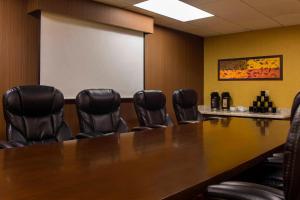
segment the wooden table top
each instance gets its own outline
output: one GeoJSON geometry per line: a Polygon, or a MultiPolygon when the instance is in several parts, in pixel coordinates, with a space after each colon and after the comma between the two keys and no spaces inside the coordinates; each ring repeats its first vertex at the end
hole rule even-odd
{"type": "Polygon", "coordinates": [[[0,200],[52,200],[56,199],[73,200],[93,199],[98,200],[152,200],[169,198],[174,199],[183,199],[197,190],[203,189],[209,184],[228,178],[254,165],[276,149],[284,144],[289,126],[289,121],[259,121],[252,119],[231,118],[218,121],[208,121],[198,124],[176,126],[164,129],[158,129],[145,132],[127,133],[100,138],[69,141],[64,143],[55,144],[39,145],[16,149],[0,151],[0,200]]]}

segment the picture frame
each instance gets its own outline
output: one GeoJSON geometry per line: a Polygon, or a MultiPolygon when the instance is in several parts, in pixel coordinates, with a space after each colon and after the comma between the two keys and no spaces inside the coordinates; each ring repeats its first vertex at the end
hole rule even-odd
{"type": "Polygon", "coordinates": [[[273,55],[269,56],[262,56],[250,57],[238,58],[222,59],[218,60],[218,81],[239,81],[243,80],[247,81],[252,80],[283,80],[283,55],[273,55]]]}

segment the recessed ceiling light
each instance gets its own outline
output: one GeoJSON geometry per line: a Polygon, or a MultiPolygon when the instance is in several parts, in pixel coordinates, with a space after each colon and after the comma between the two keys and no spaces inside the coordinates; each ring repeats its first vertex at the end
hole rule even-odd
{"type": "Polygon", "coordinates": [[[172,18],[183,22],[191,21],[193,20],[205,18],[215,16],[198,8],[197,8],[178,0],[150,0],[143,2],[133,5],[135,6],[152,12],[172,18]]]}

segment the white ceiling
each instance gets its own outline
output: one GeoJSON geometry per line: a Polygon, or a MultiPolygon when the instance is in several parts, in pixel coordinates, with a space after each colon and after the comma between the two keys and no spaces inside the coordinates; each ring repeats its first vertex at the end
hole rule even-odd
{"type": "Polygon", "coordinates": [[[95,0],[95,1],[101,2],[141,13],[155,17],[155,23],[160,25],[187,32],[206,37],[211,36],[234,33],[262,29],[295,25],[300,24],[300,0],[181,0],[183,1],[215,15],[214,17],[187,22],[182,22],[149,12],[139,8],[134,7],[133,5],[145,0],[95,0]]]}

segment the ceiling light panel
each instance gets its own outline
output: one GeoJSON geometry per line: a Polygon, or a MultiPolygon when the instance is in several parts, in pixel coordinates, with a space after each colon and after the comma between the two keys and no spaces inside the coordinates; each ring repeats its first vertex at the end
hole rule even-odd
{"type": "Polygon", "coordinates": [[[184,22],[210,17],[215,16],[211,14],[195,7],[178,0],[149,0],[144,2],[143,2],[133,5],[135,6],[155,13],[168,17],[184,22]]]}

